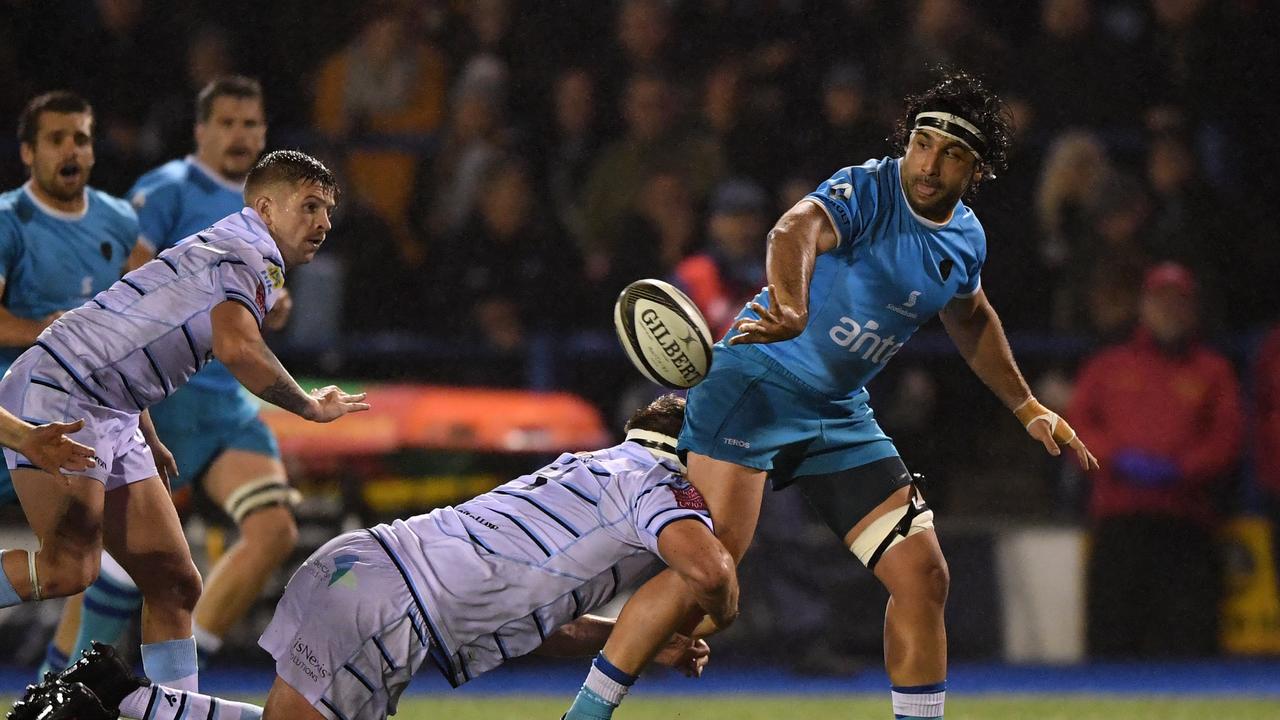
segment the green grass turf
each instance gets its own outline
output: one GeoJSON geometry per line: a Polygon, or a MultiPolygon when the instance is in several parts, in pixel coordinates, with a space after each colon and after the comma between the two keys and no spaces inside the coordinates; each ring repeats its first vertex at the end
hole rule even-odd
{"type": "MultiPolygon", "coordinates": [[[[947,720],[1217,720],[1275,720],[1280,717],[1280,698],[1246,699],[1193,697],[1073,696],[1045,696],[981,695],[948,699],[947,720]]],[[[841,720],[884,720],[891,717],[887,697],[862,695],[848,696],[698,696],[655,698],[631,697],[616,713],[617,720],[765,720],[837,718],[841,720]]],[[[396,720],[555,720],[566,708],[568,698],[557,697],[450,698],[412,695],[402,698],[396,720]]],[[[3,700],[3,709],[11,706],[12,698],[3,700]]]]}

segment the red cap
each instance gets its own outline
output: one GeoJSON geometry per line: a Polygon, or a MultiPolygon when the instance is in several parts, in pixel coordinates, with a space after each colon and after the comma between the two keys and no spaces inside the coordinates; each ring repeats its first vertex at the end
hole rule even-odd
{"type": "Polygon", "coordinates": [[[1162,289],[1174,289],[1185,295],[1194,296],[1197,292],[1197,282],[1191,271],[1181,264],[1174,262],[1164,262],[1150,268],[1145,275],[1143,286],[1143,292],[1151,292],[1162,289]]]}

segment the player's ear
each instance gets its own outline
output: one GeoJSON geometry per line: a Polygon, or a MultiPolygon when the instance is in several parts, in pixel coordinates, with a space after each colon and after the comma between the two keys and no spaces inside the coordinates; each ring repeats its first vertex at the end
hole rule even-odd
{"type": "Polygon", "coordinates": [[[268,227],[272,226],[274,218],[273,213],[275,209],[273,200],[268,193],[261,193],[253,200],[252,205],[253,208],[268,227]]]}
{"type": "Polygon", "coordinates": [[[20,143],[20,158],[24,165],[29,168],[34,164],[34,146],[24,141],[20,143]]]}

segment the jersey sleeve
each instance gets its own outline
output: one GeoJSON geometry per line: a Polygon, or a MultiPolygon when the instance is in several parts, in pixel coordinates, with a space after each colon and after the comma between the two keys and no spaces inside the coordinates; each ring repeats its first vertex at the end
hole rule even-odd
{"type": "Polygon", "coordinates": [[[979,228],[979,240],[976,244],[974,260],[967,269],[967,282],[957,288],[956,297],[969,298],[977,294],[981,287],[981,271],[986,261],[986,248],[985,235],[979,228]]]}
{"type": "Polygon", "coordinates": [[[20,226],[11,212],[0,212],[0,284],[7,282],[8,278],[14,269],[22,253],[22,242],[20,226]]]}
{"type": "Polygon", "coordinates": [[[650,472],[644,487],[635,496],[633,517],[635,521],[637,534],[647,550],[661,557],[658,548],[658,538],[662,531],[673,522],[684,519],[695,519],[705,524],[709,529],[713,529],[709,511],[703,498],[696,488],[681,476],[674,473],[650,472]]]}
{"type": "Polygon", "coordinates": [[[175,230],[179,214],[179,186],[174,183],[153,184],[144,181],[139,182],[128,194],[129,201],[137,214],[139,226],[139,241],[155,253],[172,246],[178,238],[174,237],[175,230]]]}
{"type": "Polygon", "coordinates": [[[260,327],[270,307],[266,284],[267,275],[264,262],[259,254],[247,243],[240,247],[233,248],[217,262],[216,274],[226,300],[240,303],[253,314],[260,327]]]}
{"type": "Polygon", "coordinates": [[[803,198],[818,205],[826,213],[837,236],[837,245],[842,246],[861,233],[864,223],[861,205],[862,195],[857,187],[866,181],[866,173],[859,168],[847,167],[840,170],[803,198]]]}

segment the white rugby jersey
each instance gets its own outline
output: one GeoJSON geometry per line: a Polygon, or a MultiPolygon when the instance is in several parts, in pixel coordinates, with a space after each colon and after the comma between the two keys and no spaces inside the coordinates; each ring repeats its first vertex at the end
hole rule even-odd
{"type": "Polygon", "coordinates": [[[173,393],[212,358],[211,309],[225,301],[235,301],[246,307],[260,324],[273,306],[284,283],[284,265],[278,249],[256,211],[246,207],[159,254],[156,258],[127,275],[80,307],[63,315],[40,335],[35,344],[50,354],[75,381],[76,389],[103,405],[125,412],[139,412],[173,393]]]}
{"type": "Polygon", "coordinates": [[[459,685],[513,657],[531,652],[555,629],[610,601],[621,591],[635,587],[662,568],[657,546],[658,534],[673,521],[692,518],[712,527],[703,498],[684,478],[678,463],[631,440],[614,447],[589,453],[563,454],[553,463],[462,504],[369,529],[401,571],[430,627],[426,629],[435,645],[431,655],[452,684],[459,685]]]}

